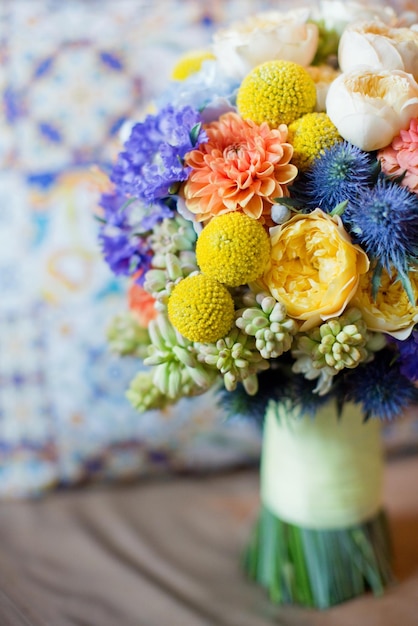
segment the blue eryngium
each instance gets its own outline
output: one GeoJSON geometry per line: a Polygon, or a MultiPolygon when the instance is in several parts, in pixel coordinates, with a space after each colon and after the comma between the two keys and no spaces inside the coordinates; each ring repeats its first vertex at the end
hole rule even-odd
{"type": "Polygon", "coordinates": [[[268,404],[272,401],[283,404],[304,414],[314,417],[317,410],[327,402],[330,396],[320,396],[313,391],[318,381],[307,380],[303,375],[294,374],[291,369],[292,360],[287,352],[281,358],[273,362],[271,368],[258,373],[258,392],[253,396],[248,395],[242,385],[238,385],[234,391],[230,392],[223,389],[219,391],[219,403],[229,419],[239,416],[251,419],[260,425],[263,424],[268,404]]]}
{"type": "Polygon", "coordinates": [[[313,209],[318,207],[329,213],[339,204],[347,199],[355,197],[362,188],[371,186],[374,182],[379,165],[372,155],[361,150],[348,142],[344,141],[338,143],[326,150],[315,161],[312,167],[291,189],[291,196],[300,199],[307,208],[313,209]]]}
{"type": "Polygon", "coordinates": [[[414,382],[418,382],[418,330],[414,330],[408,339],[401,341],[395,341],[399,351],[399,359],[400,371],[405,377],[414,382]]]}
{"type": "Polygon", "coordinates": [[[385,420],[391,420],[399,417],[409,404],[418,402],[418,390],[411,381],[402,374],[400,364],[396,359],[396,353],[388,348],[377,353],[373,361],[364,366],[361,365],[347,373],[344,378],[345,394],[345,400],[354,402],[362,405],[366,419],[373,417],[385,420]]]}
{"type": "Polygon", "coordinates": [[[414,303],[414,296],[408,275],[411,266],[418,262],[418,196],[407,189],[381,176],[373,188],[365,187],[359,190],[355,196],[349,199],[344,215],[344,220],[351,233],[366,252],[371,260],[377,263],[378,272],[384,267],[391,276],[394,269],[408,294],[409,299],[414,303]]]}

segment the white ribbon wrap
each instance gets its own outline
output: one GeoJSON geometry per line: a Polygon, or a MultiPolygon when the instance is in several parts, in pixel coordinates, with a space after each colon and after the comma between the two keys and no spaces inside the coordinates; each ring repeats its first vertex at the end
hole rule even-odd
{"type": "Polygon", "coordinates": [[[263,503],[271,512],[284,521],[308,528],[329,530],[348,527],[366,521],[378,513],[382,506],[383,456],[379,419],[370,419],[366,424],[360,408],[353,404],[346,404],[340,418],[337,417],[336,405],[332,400],[317,412],[315,417],[301,416],[295,411],[289,411],[284,405],[271,402],[266,415],[261,470],[261,498],[263,503]]]}

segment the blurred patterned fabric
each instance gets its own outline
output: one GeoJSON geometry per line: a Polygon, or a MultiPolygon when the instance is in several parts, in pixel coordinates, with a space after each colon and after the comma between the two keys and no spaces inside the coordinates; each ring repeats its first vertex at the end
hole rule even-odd
{"type": "Polygon", "coordinates": [[[213,27],[229,20],[236,10],[254,10],[249,2],[208,3],[196,1],[151,3],[144,0],[70,0],[21,0],[0,2],[0,165],[0,497],[33,496],[55,485],[70,485],[93,479],[118,480],[170,471],[190,471],[225,467],[258,459],[259,434],[250,423],[226,423],[212,396],[182,402],[170,410],[137,415],[124,397],[125,389],[140,366],[137,360],[111,356],[104,337],[112,315],[126,308],[123,283],[114,279],[100,256],[93,214],[98,195],[91,166],[110,162],[119,147],[118,131],[125,120],[133,118],[166,84],[176,57],[185,50],[207,44],[213,27]]]}

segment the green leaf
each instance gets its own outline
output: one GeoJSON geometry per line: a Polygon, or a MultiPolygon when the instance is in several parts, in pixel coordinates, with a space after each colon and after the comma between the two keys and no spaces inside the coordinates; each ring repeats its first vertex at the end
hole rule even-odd
{"type": "Polygon", "coordinates": [[[398,270],[398,273],[399,279],[405,291],[412,306],[415,306],[415,297],[412,286],[410,278],[408,274],[404,272],[402,272],[398,270]]]}
{"type": "Polygon", "coordinates": [[[133,197],[128,199],[122,204],[122,205],[119,210],[121,212],[125,211],[126,208],[131,204],[136,201],[137,201],[137,198],[133,197]]]}
{"type": "Polygon", "coordinates": [[[383,268],[383,267],[380,261],[378,261],[374,270],[371,283],[372,287],[372,296],[374,303],[376,300],[378,291],[380,287],[381,283],[381,279],[383,268]]]}
{"type": "Polygon", "coordinates": [[[133,274],[137,269],[137,259],[133,258],[132,258],[130,262],[129,269],[129,274],[133,274]]]}
{"type": "Polygon", "coordinates": [[[348,203],[348,200],[345,200],[336,205],[336,207],[331,211],[330,215],[333,216],[337,215],[340,216],[343,214],[346,207],[348,203]]]}
{"type": "Polygon", "coordinates": [[[376,181],[381,172],[381,161],[378,159],[377,158],[371,169],[372,176],[374,181],[376,181]]]}
{"type": "Polygon", "coordinates": [[[180,188],[181,184],[180,182],[175,182],[177,183],[173,183],[168,189],[168,193],[171,195],[176,195],[178,192],[180,188]]]}
{"type": "Polygon", "coordinates": [[[303,206],[300,201],[294,198],[285,197],[277,197],[279,198],[274,198],[273,201],[275,204],[279,204],[283,205],[288,208],[295,211],[302,210],[303,206]]]}
{"type": "Polygon", "coordinates": [[[202,124],[201,123],[197,123],[191,130],[189,136],[193,147],[196,146],[201,128],[202,124]]]}

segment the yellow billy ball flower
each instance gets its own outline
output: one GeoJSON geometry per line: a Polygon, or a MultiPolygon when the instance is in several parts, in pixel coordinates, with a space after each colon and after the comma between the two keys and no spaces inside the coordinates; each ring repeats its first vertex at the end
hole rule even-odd
{"type": "Polygon", "coordinates": [[[216,216],[205,226],[198,238],[196,246],[196,258],[201,271],[206,275],[228,286],[234,287],[254,281],[262,275],[269,261],[271,246],[268,234],[259,221],[238,211],[235,211],[216,216]]]}
{"type": "Polygon", "coordinates": [[[206,60],[210,60],[215,59],[214,55],[210,51],[204,50],[197,50],[186,53],[180,57],[172,71],[172,79],[174,80],[183,81],[191,75],[197,72],[201,69],[202,63],[206,60]]]}
{"type": "Polygon", "coordinates": [[[225,336],[230,330],[234,322],[234,303],[232,297],[227,288],[215,280],[202,274],[195,274],[181,280],[174,288],[168,301],[168,316],[171,323],[178,332],[191,341],[204,343],[215,342],[225,336]]]}
{"type": "Polygon", "coordinates": [[[336,143],[343,140],[337,129],[325,112],[313,112],[304,115],[289,125],[289,132],[288,141],[293,145],[294,153],[293,151],[292,163],[301,171],[308,169],[319,155],[323,154],[326,149],[330,148],[336,143]]]}
{"type": "Polygon", "coordinates": [[[274,60],[262,64],[253,69],[243,80],[237,95],[237,105],[240,115],[245,119],[250,119],[259,124],[266,122],[272,127],[277,127],[282,123],[289,124],[301,116],[314,110],[316,99],[316,89],[314,81],[305,68],[293,62],[281,60],[274,60]]]}

